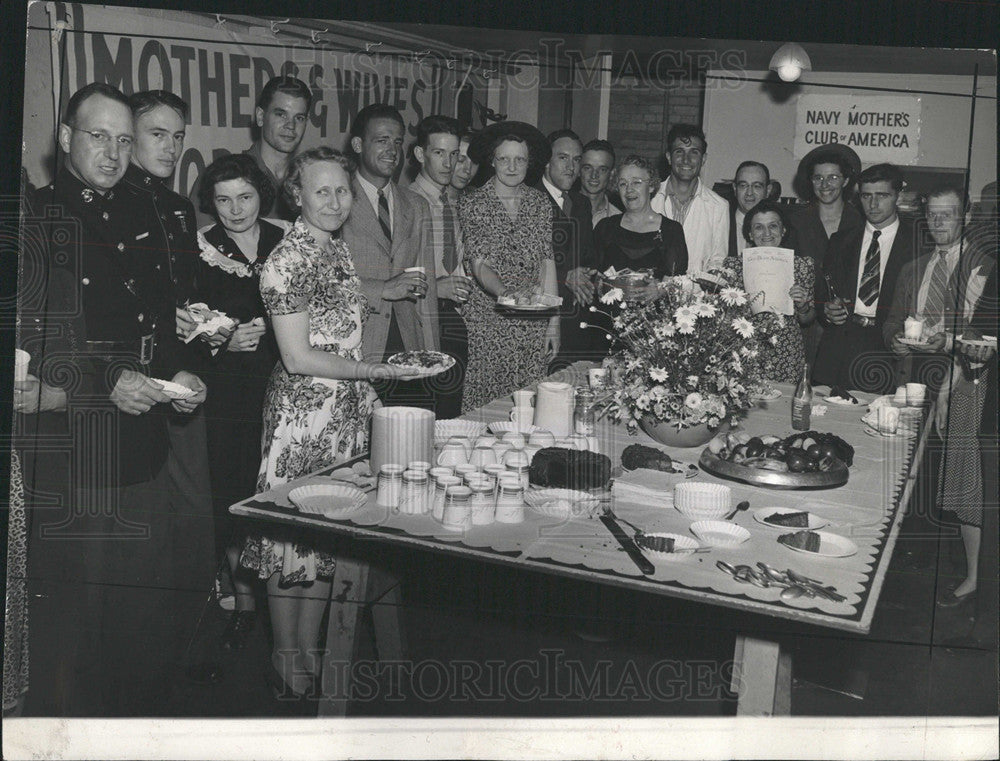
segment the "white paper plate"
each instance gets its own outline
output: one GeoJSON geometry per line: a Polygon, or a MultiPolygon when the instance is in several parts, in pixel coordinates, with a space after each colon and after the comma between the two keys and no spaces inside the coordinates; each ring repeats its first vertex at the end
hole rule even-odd
{"type": "Polygon", "coordinates": [[[765,392],[751,394],[750,398],[753,401],[770,401],[778,399],[782,396],[782,392],[777,389],[773,389],[765,392]]]}
{"type": "MultiPolygon", "coordinates": [[[[800,528],[770,524],[763,519],[775,514],[786,514],[800,512],[807,512],[797,508],[787,507],[764,507],[754,511],[754,519],[759,523],[769,528],[779,530],[785,532],[805,529],[800,528]]],[[[810,530],[814,530],[829,525],[828,521],[813,513],[808,512],[808,526],[804,528],[810,530]]]]}
{"type": "Polygon", "coordinates": [[[549,296],[539,298],[539,300],[533,303],[525,305],[517,305],[514,299],[507,297],[499,297],[496,303],[504,308],[515,311],[541,311],[554,309],[562,305],[562,298],[549,296]]]}
{"type": "Polygon", "coordinates": [[[195,395],[196,391],[175,382],[153,378],[149,379],[163,386],[162,390],[164,394],[174,400],[182,400],[187,399],[195,395]]]}
{"type": "Polygon", "coordinates": [[[695,540],[690,537],[674,533],[660,532],[649,532],[644,536],[654,538],[658,537],[665,538],[672,538],[674,541],[674,552],[663,552],[651,549],[640,545],[642,552],[647,554],[657,561],[673,561],[682,560],[693,555],[693,551],[699,549],[700,545],[695,540]]]}
{"type": "Polygon", "coordinates": [[[365,507],[368,498],[361,490],[343,483],[313,483],[297,487],[289,492],[289,499],[302,512],[321,515],[328,518],[343,519],[365,507]]]}
{"type": "Polygon", "coordinates": [[[483,434],[487,427],[484,422],[459,419],[435,420],[434,429],[435,443],[444,443],[453,436],[466,437],[474,441],[483,434]]]}
{"type": "Polygon", "coordinates": [[[363,491],[372,489],[375,485],[376,479],[372,475],[360,473],[352,467],[345,466],[332,471],[329,475],[330,478],[349,483],[357,487],[363,491]]]}
{"type": "Polygon", "coordinates": [[[404,360],[407,352],[402,352],[393,355],[387,359],[387,363],[400,367],[404,367],[414,370],[418,375],[418,377],[429,377],[443,373],[450,369],[456,362],[455,358],[449,355],[439,352],[425,352],[429,354],[435,355],[440,363],[432,367],[425,367],[406,364],[404,360]]]}
{"type": "Polygon", "coordinates": [[[820,545],[818,551],[813,552],[779,543],[787,549],[816,557],[840,558],[852,556],[857,553],[859,547],[852,541],[845,537],[825,531],[819,531],[815,532],[820,536],[820,545]]]}
{"type": "Polygon", "coordinates": [[[524,434],[529,434],[536,431],[546,430],[532,424],[522,424],[510,421],[500,421],[487,424],[487,429],[491,433],[500,437],[505,433],[513,431],[524,434]]]}
{"type": "Polygon", "coordinates": [[[698,521],[691,524],[690,530],[698,540],[704,544],[717,547],[734,546],[742,543],[749,539],[751,535],[746,529],[731,522],[712,520],[698,521]]]}
{"type": "Polygon", "coordinates": [[[525,504],[534,511],[544,516],[564,519],[571,517],[589,517],[597,510],[600,504],[600,500],[587,492],[565,489],[528,489],[524,496],[525,504]]]}
{"type": "Polygon", "coordinates": [[[998,345],[997,338],[996,336],[985,336],[981,339],[967,339],[960,335],[955,339],[958,341],[967,345],[977,347],[990,347],[996,349],[998,345]]]}

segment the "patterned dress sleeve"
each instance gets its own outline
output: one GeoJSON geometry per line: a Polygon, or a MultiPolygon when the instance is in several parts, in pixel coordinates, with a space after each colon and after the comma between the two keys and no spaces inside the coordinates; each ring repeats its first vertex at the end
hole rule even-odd
{"type": "Polygon", "coordinates": [[[304,251],[286,242],[277,247],[268,258],[262,269],[260,279],[260,290],[262,299],[269,315],[279,315],[308,312],[310,298],[316,279],[314,271],[304,251]]]}
{"type": "Polygon", "coordinates": [[[460,226],[463,232],[464,256],[463,263],[467,271],[471,271],[471,263],[478,259],[490,261],[489,241],[490,236],[484,233],[484,228],[490,226],[484,207],[480,200],[484,191],[475,190],[460,197],[458,210],[460,226]]]}
{"type": "Polygon", "coordinates": [[[806,291],[806,302],[811,304],[814,300],[815,272],[815,264],[812,258],[807,256],[795,256],[793,260],[794,264],[793,280],[794,284],[802,288],[806,291]]]}

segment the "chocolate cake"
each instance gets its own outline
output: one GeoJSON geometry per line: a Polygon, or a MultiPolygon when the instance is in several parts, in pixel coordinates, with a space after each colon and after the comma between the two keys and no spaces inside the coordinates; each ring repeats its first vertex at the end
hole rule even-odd
{"type": "Polygon", "coordinates": [[[778,537],[778,542],[790,547],[811,552],[819,552],[821,538],[816,532],[810,531],[799,531],[794,533],[784,534],[778,537]]]}
{"type": "Polygon", "coordinates": [[[809,514],[806,512],[793,512],[791,513],[775,513],[768,516],[763,519],[765,523],[779,526],[801,528],[807,528],[809,524],[809,514]]]}
{"type": "Polygon", "coordinates": [[[585,491],[600,488],[607,488],[611,477],[611,461],[607,456],[595,452],[557,447],[550,447],[539,450],[533,457],[529,470],[530,485],[549,488],[565,488],[585,491]]]}

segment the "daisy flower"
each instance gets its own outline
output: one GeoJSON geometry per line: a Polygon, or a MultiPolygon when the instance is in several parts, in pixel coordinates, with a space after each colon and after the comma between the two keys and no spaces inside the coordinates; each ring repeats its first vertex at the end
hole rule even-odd
{"type": "Polygon", "coordinates": [[[696,410],[700,408],[704,400],[701,394],[697,392],[692,392],[685,397],[684,405],[688,408],[696,410]]]}
{"type": "Polygon", "coordinates": [[[611,289],[601,296],[600,301],[605,304],[611,304],[622,300],[624,296],[623,289],[615,287],[611,289]]]}
{"type": "Polygon", "coordinates": [[[741,317],[732,320],[732,327],[741,337],[746,339],[751,337],[754,333],[754,328],[752,324],[748,319],[741,317]]]}
{"type": "Polygon", "coordinates": [[[724,303],[730,306],[743,306],[746,302],[746,297],[743,291],[739,289],[731,287],[727,287],[722,289],[721,288],[720,297],[724,303]]]}
{"type": "Polygon", "coordinates": [[[650,369],[650,377],[655,381],[661,383],[667,381],[669,377],[669,373],[665,369],[658,367],[650,369]]]}
{"type": "Polygon", "coordinates": [[[677,308],[673,314],[676,319],[679,326],[682,321],[689,321],[693,324],[698,317],[698,313],[696,309],[690,306],[685,305],[677,308]]]}
{"type": "Polygon", "coordinates": [[[692,387],[697,387],[700,378],[696,375],[690,375],[686,377],[686,382],[692,387]]]}
{"type": "Polygon", "coordinates": [[[700,301],[695,306],[697,313],[699,317],[706,317],[710,318],[715,316],[717,311],[715,306],[711,303],[700,301]]]}

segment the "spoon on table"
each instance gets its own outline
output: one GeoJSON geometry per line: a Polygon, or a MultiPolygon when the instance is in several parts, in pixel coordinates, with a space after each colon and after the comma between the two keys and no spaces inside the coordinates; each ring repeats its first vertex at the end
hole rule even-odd
{"type": "Polygon", "coordinates": [[[738,513],[744,511],[748,509],[750,504],[749,501],[743,501],[738,503],[734,510],[726,516],[725,520],[730,520],[738,513]]]}

